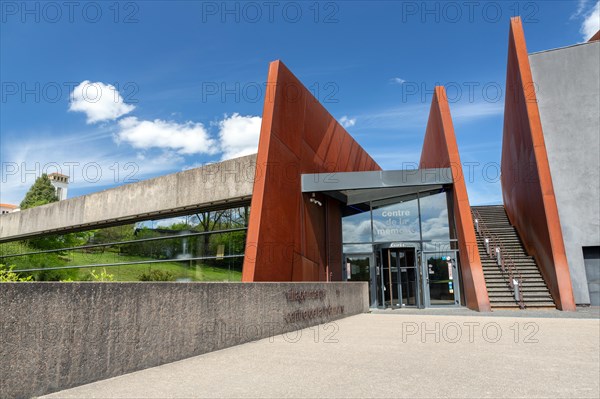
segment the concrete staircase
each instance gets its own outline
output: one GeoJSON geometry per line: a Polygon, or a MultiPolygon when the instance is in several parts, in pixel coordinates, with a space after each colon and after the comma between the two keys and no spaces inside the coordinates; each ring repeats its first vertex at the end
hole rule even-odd
{"type": "MultiPolygon", "coordinates": [[[[477,206],[472,208],[475,220],[475,210],[480,217],[489,232],[497,237],[514,263],[516,269],[520,272],[522,279],[521,290],[523,294],[523,300],[526,308],[555,308],[555,304],[533,257],[528,256],[516,230],[510,223],[506,214],[504,207],[500,206],[477,206]]],[[[477,234],[477,242],[490,302],[492,308],[520,308],[508,283],[508,275],[505,276],[495,260],[489,257],[485,249],[484,238],[477,234]]]]}

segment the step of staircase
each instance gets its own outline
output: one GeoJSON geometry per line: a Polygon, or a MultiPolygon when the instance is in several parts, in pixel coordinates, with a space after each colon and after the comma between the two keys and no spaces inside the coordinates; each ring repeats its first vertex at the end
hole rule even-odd
{"type": "MultiPolygon", "coordinates": [[[[504,278],[504,276],[484,275],[486,282],[486,286],[492,286],[489,284],[499,284],[508,285],[508,278],[504,278]]],[[[524,288],[531,287],[538,287],[541,285],[544,287],[546,287],[544,280],[540,278],[533,278],[529,277],[525,279],[524,278],[522,284],[524,288]]]]}
{"type": "MultiPolygon", "coordinates": [[[[510,257],[516,270],[515,276],[520,275],[522,279],[520,288],[523,295],[523,300],[526,308],[555,308],[554,302],[534,258],[528,254],[515,228],[510,223],[503,206],[478,206],[472,208],[474,219],[478,217],[480,229],[494,235],[501,244],[504,255],[510,257]],[[476,217],[475,210],[478,214],[476,217]]],[[[518,302],[514,299],[514,295],[508,283],[509,274],[501,270],[495,258],[490,257],[486,252],[484,238],[477,233],[477,247],[479,251],[490,302],[493,309],[504,308],[519,308],[518,302]]]]}
{"type": "MultiPolygon", "coordinates": [[[[522,285],[522,287],[523,287],[529,290],[544,289],[546,289],[546,286],[544,282],[530,282],[524,281],[522,285]]],[[[504,289],[508,286],[508,282],[504,280],[500,280],[502,281],[490,281],[487,285],[488,290],[493,289],[500,288],[504,289]]]]}
{"type": "MultiPolygon", "coordinates": [[[[532,264],[536,265],[534,257],[528,257],[530,256],[517,258],[516,259],[510,251],[506,251],[511,257],[512,262],[516,265],[523,265],[523,266],[532,264]]],[[[497,264],[497,259],[489,257],[485,251],[480,251],[481,262],[492,264],[497,264]]],[[[516,251],[514,254],[517,255],[516,251]]]]}

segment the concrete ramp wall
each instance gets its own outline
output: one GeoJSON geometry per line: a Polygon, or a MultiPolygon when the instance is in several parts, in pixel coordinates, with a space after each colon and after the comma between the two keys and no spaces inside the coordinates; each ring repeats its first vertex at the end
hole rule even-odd
{"type": "Polygon", "coordinates": [[[111,226],[159,216],[168,216],[202,207],[209,207],[229,203],[233,204],[251,200],[256,167],[256,154],[176,173],[125,185],[111,189],[9,214],[0,215],[0,242],[33,237],[50,233],[65,233],[79,230],[111,226]]]}

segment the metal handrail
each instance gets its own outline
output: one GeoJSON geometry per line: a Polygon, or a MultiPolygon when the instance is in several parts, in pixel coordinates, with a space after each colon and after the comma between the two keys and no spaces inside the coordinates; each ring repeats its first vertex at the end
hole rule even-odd
{"type": "Polygon", "coordinates": [[[165,259],[151,260],[128,262],[105,263],[81,265],[65,266],[48,267],[25,269],[13,269],[13,272],[17,273],[43,271],[79,269],[88,268],[113,267],[135,265],[140,265],[175,262],[182,262],[202,260],[216,260],[245,257],[244,253],[235,255],[211,256],[199,257],[195,257],[176,259],[178,258],[170,259],[165,259]]]}
{"type": "MultiPolygon", "coordinates": [[[[124,245],[134,244],[153,241],[169,240],[192,237],[205,235],[222,234],[247,230],[247,227],[241,227],[239,228],[235,228],[219,230],[205,231],[196,232],[192,233],[176,234],[165,236],[153,237],[122,241],[105,243],[81,245],[82,246],[67,247],[55,249],[29,252],[14,254],[3,254],[0,252],[0,259],[34,255],[70,251],[75,251],[79,250],[124,245]]],[[[175,233],[182,231],[172,230],[175,233]]],[[[0,246],[0,251],[3,249],[0,246]]]]}
{"type": "Polygon", "coordinates": [[[522,289],[522,277],[520,271],[516,268],[515,263],[499,238],[489,230],[486,224],[480,214],[477,210],[472,210],[472,214],[475,219],[476,232],[484,239],[484,244],[488,256],[496,261],[501,271],[504,278],[512,292],[521,309],[525,308],[522,289]]]}

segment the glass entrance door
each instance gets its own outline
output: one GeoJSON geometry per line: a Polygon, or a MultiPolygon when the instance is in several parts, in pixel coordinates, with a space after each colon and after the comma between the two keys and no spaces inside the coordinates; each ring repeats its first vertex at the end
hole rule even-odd
{"type": "Polygon", "coordinates": [[[373,254],[344,254],[345,268],[345,281],[364,281],[369,282],[369,302],[371,306],[377,307],[376,298],[374,294],[375,290],[375,274],[373,258],[373,254]]]}
{"type": "Polygon", "coordinates": [[[382,250],[382,272],[380,278],[382,300],[381,301],[384,306],[393,308],[410,306],[415,307],[420,306],[419,289],[419,280],[418,265],[416,261],[416,252],[414,248],[387,248],[382,250]]]}
{"type": "Polygon", "coordinates": [[[460,303],[460,296],[458,280],[457,256],[456,251],[439,251],[435,252],[422,252],[423,267],[422,272],[425,280],[424,289],[424,294],[425,306],[458,306],[460,303]]]}
{"type": "Polygon", "coordinates": [[[400,306],[399,295],[400,287],[398,283],[398,273],[397,252],[388,249],[384,249],[382,259],[382,271],[381,276],[382,296],[383,296],[382,300],[383,306],[387,308],[391,307],[395,308],[400,306]]]}

